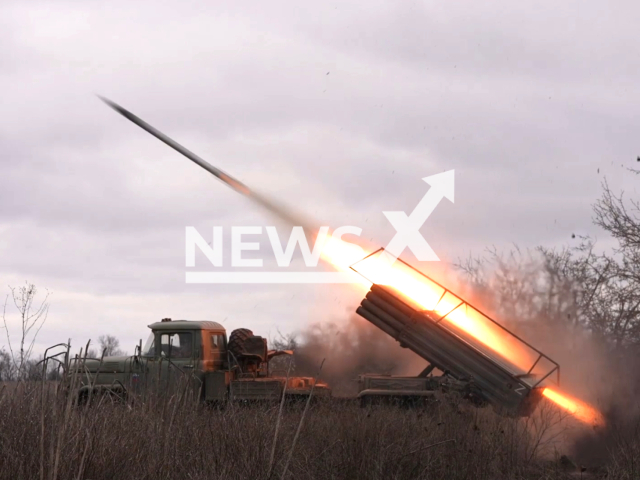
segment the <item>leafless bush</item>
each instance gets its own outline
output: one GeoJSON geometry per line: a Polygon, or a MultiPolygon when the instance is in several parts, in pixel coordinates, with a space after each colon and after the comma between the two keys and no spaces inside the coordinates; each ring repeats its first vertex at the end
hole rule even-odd
{"type": "Polygon", "coordinates": [[[9,381],[13,379],[14,365],[13,360],[9,352],[8,353],[3,347],[0,351],[0,381],[9,381]]]}
{"type": "Polygon", "coordinates": [[[9,287],[11,293],[6,297],[3,308],[2,318],[7,340],[8,356],[6,350],[2,350],[0,361],[1,374],[4,378],[22,380],[33,377],[31,358],[32,353],[38,333],[46,321],[49,308],[48,298],[51,294],[47,291],[39,306],[36,300],[38,290],[35,285],[26,282],[24,286],[18,287],[9,287]],[[17,320],[19,332],[17,344],[15,349],[11,338],[9,324],[7,317],[7,307],[9,303],[9,297],[17,312],[17,320]]]}

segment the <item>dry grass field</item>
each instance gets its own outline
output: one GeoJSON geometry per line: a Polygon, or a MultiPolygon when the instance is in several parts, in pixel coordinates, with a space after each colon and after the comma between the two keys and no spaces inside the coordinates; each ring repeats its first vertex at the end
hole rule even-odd
{"type": "Polygon", "coordinates": [[[230,406],[218,408],[198,404],[181,395],[139,398],[123,403],[104,399],[90,406],[75,406],[54,384],[30,382],[3,389],[0,399],[0,479],[279,479],[527,479],[600,478],[638,479],[639,446],[635,435],[607,442],[605,464],[591,465],[582,474],[561,457],[566,444],[562,439],[563,421],[555,410],[543,408],[530,419],[511,419],[498,416],[489,408],[477,409],[454,397],[443,397],[435,404],[415,409],[392,406],[362,407],[354,401],[336,399],[311,404],[294,446],[294,437],[304,411],[304,405],[291,405],[283,410],[271,468],[270,463],[279,405],[230,406]]]}

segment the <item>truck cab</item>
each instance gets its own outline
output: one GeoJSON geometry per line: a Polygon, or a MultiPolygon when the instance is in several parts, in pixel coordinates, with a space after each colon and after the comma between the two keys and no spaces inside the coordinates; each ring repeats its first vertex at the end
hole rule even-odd
{"type": "Polygon", "coordinates": [[[183,369],[187,369],[197,372],[207,372],[228,369],[227,341],[226,332],[223,326],[218,323],[210,321],[172,321],[168,318],[150,325],[151,332],[142,350],[141,357],[149,362],[159,362],[163,360],[183,369]]]}

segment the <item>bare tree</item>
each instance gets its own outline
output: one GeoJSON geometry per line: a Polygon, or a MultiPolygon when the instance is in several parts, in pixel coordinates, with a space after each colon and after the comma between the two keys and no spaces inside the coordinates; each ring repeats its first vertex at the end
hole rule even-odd
{"type": "Polygon", "coordinates": [[[494,311],[503,317],[524,320],[536,319],[536,329],[545,322],[562,322],[565,327],[580,328],[601,339],[611,350],[640,346],[640,203],[613,194],[605,181],[601,198],[594,206],[594,223],[609,233],[618,243],[612,252],[598,253],[595,241],[585,236],[577,247],[557,249],[538,248],[534,253],[524,254],[517,249],[506,255],[491,250],[481,259],[470,259],[458,265],[467,275],[476,292],[492,304],[494,311]]]}
{"type": "Polygon", "coordinates": [[[614,288],[603,292],[603,296],[608,295],[611,305],[609,318],[604,327],[606,332],[613,337],[616,346],[629,345],[640,346],[640,203],[633,199],[626,200],[623,192],[616,196],[605,181],[603,185],[603,195],[594,206],[594,223],[604,229],[616,240],[618,244],[613,253],[614,257],[610,259],[612,275],[610,282],[614,288]]]}
{"type": "Polygon", "coordinates": [[[595,217],[594,222],[603,228],[611,234],[620,244],[621,249],[632,249],[636,250],[640,249],[640,204],[634,200],[629,200],[629,202],[625,202],[624,198],[624,192],[617,196],[611,192],[606,180],[603,184],[603,194],[601,199],[597,201],[594,207],[595,217]]]}
{"type": "Polygon", "coordinates": [[[489,249],[481,259],[471,258],[457,265],[466,275],[470,282],[471,291],[467,293],[473,304],[475,298],[482,309],[500,319],[505,325],[522,333],[528,330],[552,329],[557,327],[573,329],[581,326],[586,321],[580,313],[582,286],[573,273],[568,273],[568,265],[572,265],[571,253],[566,251],[558,252],[539,249],[524,252],[516,247],[511,252],[499,253],[494,249],[489,249]]]}
{"type": "Polygon", "coordinates": [[[7,339],[9,351],[15,372],[15,375],[19,380],[25,376],[25,369],[31,356],[34,345],[38,334],[45,322],[47,318],[49,307],[48,299],[50,295],[50,291],[46,291],[44,298],[39,304],[36,301],[38,291],[35,285],[25,282],[25,285],[20,287],[9,287],[11,293],[6,297],[3,309],[3,313],[2,317],[7,339]],[[7,306],[9,302],[9,296],[11,296],[12,301],[17,311],[20,328],[20,333],[17,352],[15,353],[11,340],[7,318],[7,306]]]}
{"type": "Polygon", "coordinates": [[[115,336],[109,335],[101,335],[98,340],[100,347],[100,353],[104,352],[104,356],[119,356],[125,354],[120,348],[119,340],[115,336]]]}

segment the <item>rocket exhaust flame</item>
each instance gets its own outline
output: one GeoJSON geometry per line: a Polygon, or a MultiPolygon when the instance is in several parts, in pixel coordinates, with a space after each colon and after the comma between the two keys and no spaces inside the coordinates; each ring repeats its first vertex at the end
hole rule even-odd
{"type": "MultiPolygon", "coordinates": [[[[546,385],[549,376],[555,371],[559,371],[556,363],[454,294],[411,267],[403,268],[404,264],[383,251],[381,255],[372,254],[362,259],[362,250],[353,245],[327,237],[321,257],[338,269],[346,271],[350,268],[360,274],[364,286],[370,288],[373,284],[387,286],[397,292],[418,311],[429,311],[437,323],[477,349],[485,352],[497,364],[533,389],[543,388],[542,395],[583,422],[593,424],[604,424],[603,416],[596,409],[581,401],[570,397],[546,385]]],[[[231,188],[254,201],[282,220],[294,226],[302,226],[308,238],[318,233],[310,223],[272,200],[252,190],[241,182],[215,167],[119,105],[103,97],[98,97],[114,110],[215,176],[231,188]]]]}
{"type": "Polygon", "coordinates": [[[546,387],[541,394],[545,397],[584,423],[596,426],[603,426],[605,423],[603,415],[598,410],[586,403],[577,399],[571,397],[566,394],[561,393],[554,389],[546,387]]]}

